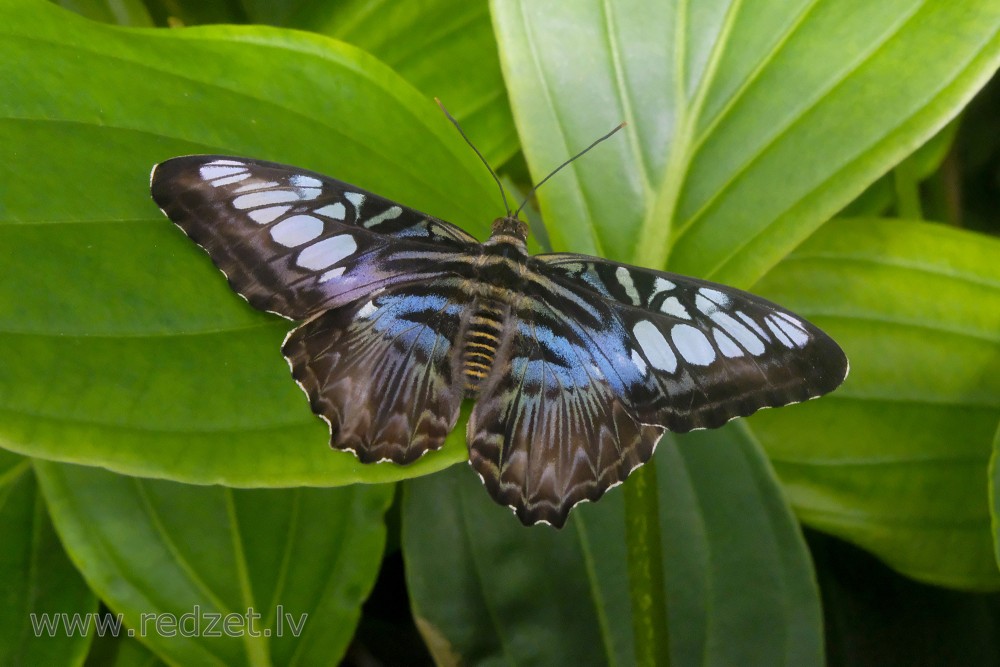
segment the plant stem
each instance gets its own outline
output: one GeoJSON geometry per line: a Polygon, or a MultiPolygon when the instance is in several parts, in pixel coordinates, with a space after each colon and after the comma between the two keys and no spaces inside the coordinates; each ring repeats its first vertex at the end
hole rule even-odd
{"type": "Polygon", "coordinates": [[[624,489],[626,520],[627,561],[636,661],[637,665],[652,667],[670,665],[666,593],[660,530],[658,495],[654,460],[632,474],[624,489]]]}
{"type": "Polygon", "coordinates": [[[919,184],[911,167],[908,162],[904,161],[893,170],[893,178],[897,201],[897,211],[900,218],[911,220],[922,220],[923,216],[919,190],[919,184]]]}

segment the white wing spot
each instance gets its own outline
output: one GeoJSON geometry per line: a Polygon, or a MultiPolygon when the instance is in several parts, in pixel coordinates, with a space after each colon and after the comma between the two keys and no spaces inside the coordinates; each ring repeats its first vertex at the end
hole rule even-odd
{"type": "Polygon", "coordinates": [[[297,192],[299,199],[304,200],[311,200],[315,199],[321,195],[322,190],[318,188],[298,188],[297,192]]]}
{"type": "Polygon", "coordinates": [[[392,207],[362,223],[365,228],[370,228],[390,219],[394,219],[398,217],[402,214],[402,208],[398,206],[392,206],[392,207]]]}
{"type": "Polygon", "coordinates": [[[272,190],[238,196],[233,200],[233,204],[236,208],[245,210],[269,205],[286,203],[296,201],[298,198],[295,193],[287,190],[272,190]]]}
{"type": "Polygon", "coordinates": [[[765,318],[765,323],[780,343],[786,347],[791,348],[796,347],[792,341],[785,333],[780,326],[780,325],[772,315],[765,318]]]}
{"type": "Polygon", "coordinates": [[[713,328],[712,334],[721,353],[728,358],[735,358],[744,355],[743,349],[738,346],[734,341],[719,328],[713,328]]]}
{"type": "Polygon", "coordinates": [[[249,217],[259,224],[267,224],[273,221],[290,210],[291,206],[273,206],[250,211],[248,214],[249,217]]]}
{"type": "Polygon", "coordinates": [[[759,335],[764,341],[770,340],[770,336],[761,328],[759,324],[745,313],[741,311],[736,311],[736,315],[759,335]]]}
{"type": "Polygon", "coordinates": [[[289,248],[296,247],[313,240],[322,234],[324,225],[318,218],[306,215],[296,215],[283,220],[270,229],[270,234],[275,241],[289,248]]]}
{"type": "Polygon", "coordinates": [[[677,359],[668,342],[656,327],[649,320],[642,320],[634,325],[632,332],[641,350],[654,368],[673,373],[677,367],[677,359]]]}
{"type": "Polygon", "coordinates": [[[324,283],[330,280],[341,276],[345,271],[345,267],[339,267],[325,272],[318,280],[319,283],[324,283]]]}
{"type": "Polygon", "coordinates": [[[698,291],[700,295],[701,295],[713,302],[721,308],[727,308],[730,304],[730,297],[723,292],[711,288],[701,287],[698,291]]]}
{"type": "Polygon", "coordinates": [[[249,173],[243,166],[233,166],[217,165],[213,163],[208,163],[200,168],[199,172],[202,178],[206,180],[211,180],[231,176],[235,174],[245,173],[249,173]]]}
{"type": "Polygon", "coordinates": [[[373,301],[369,301],[357,312],[357,317],[364,319],[369,317],[377,311],[377,307],[374,305],[373,301]]]}
{"type": "Polygon", "coordinates": [[[776,317],[775,321],[785,334],[799,347],[803,347],[809,342],[810,337],[807,331],[800,321],[797,320],[787,313],[781,312],[773,313],[776,317]]]}
{"type": "Polygon", "coordinates": [[[311,270],[322,270],[349,256],[357,250],[357,244],[352,236],[344,234],[327,238],[307,247],[301,251],[296,261],[300,267],[311,270]]]}
{"type": "Polygon", "coordinates": [[[714,313],[719,311],[718,305],[705,297],[700,293],[696,295],[695,303],[696,308],[707,317],[711,317],[714,313]]]}
{"type": "Polygon", "coordinates": [[[342,203],[338,202],[333,204],[327,205],[315,210],[315,213],[330,218],[338,220],[344,220],[346,216],[346,209],[342,203]]]}
{"type": "Polygon", "coordinates": [[[639,295],[629,271],[624,267],[618,267],[615,272],[615,276],[621,286],[633,305],[640,305],[640,300],[639,295]]]}
{"type": "Polygon", "coordinates": [[[728,314],[718,310],[712,317],[712,321],[720,327],[748,351],[755,356],[762,354],[766,349],[761,339],[752,331],[743,324],[728,314]]]}
{"type": "Polygon", "coordinates": [[[676,284],[668,280],[658,277],[654,281],[653,292],[650,298],[651,299],[660,293],[672,290],[676,288],[676,284]]]}
{"type": "Polygon", "coordinates": [[[350,192],[346,192],[344,196],[354,207],[355,209],[359,211],[363,204],[365,200],[365,195],[358,193],[350,192]]]}
{"type": "Polygon", "coordinates": [[[210,165],[233,166],[246,166],[243,162],[226,159],[218,159],[206,164],[210,165]]]}
{"type": "Polygon", "coordinates": [[[672,327],[671,334],[674,344],[678,351],[689,363],[702,366],[707,366],[715,360],[716,356],[715,349],[702,331],[688,324],[679,324],[672,327]]]}
{"type": "Polygon", "coordinates": [[[674,295],[664,300],[660,307],[660,311],[666,314],[682,319],[690,320],[691,316],[686,309],[674,295]]]}
{"type": "Polygon", "coordinates": [[[228,177],[222,178],[212,181],[211,184],[214,187],[220,187],[225,185],[229,185],[240,182],[250,177],[250,172],[242,172],[228,177]]]}
{"type": "Polygon", "coordinates": [[[645,375],[647,374],[648,369],[647,365],[637,350],[633,349],[631,352],[631,359],[633,363],[639,370],[640,374],[645,375]]]}
{"type": "Polygon", "coordinates": [[[278,188],[280,184],[273,181],[265,181],[258,178],[255,178],[248,183],[236,189],[235,192],[239,193],[243,193],[272,188],[278,188]]]}
{"type": "Polygon", "coordinates": [[[319,188],[322,186],[322,182],[317,178],[301,174],[296,174],[291,177],[290,180],[293,185],[297,187],[308,188],[319,188]]]}

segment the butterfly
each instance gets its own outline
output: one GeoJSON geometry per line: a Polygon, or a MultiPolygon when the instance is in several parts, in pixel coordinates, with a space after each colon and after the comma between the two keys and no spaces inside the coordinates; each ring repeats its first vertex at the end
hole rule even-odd
{"type": "Polygon", "coordinates": [[[711,282],[572,253],[527,254],[527,227],[514,212],[494,220],[490,237],[482,243],[459,227],[343,182],[304,169],[240,157],[205,155],[173,158],[153,167],[150,192],[162,211],[202,248],[251,306],[303,323],[287,335],[281,350],[315,413],[329,424],[331,446],[352,452],[363,462],[409,463],[440,447],[456,423],[463,398],[476,399],[467,426],[469,461],[496,502],[510,507],[525,525],[544,522],[560,528],[577,502],[594,501],[650,458],[662,433],[717,427],[736,417],[817,397],[837,388],[849,372],[846,355],[828,335],[800,317],[756,295],[711,282]]]}

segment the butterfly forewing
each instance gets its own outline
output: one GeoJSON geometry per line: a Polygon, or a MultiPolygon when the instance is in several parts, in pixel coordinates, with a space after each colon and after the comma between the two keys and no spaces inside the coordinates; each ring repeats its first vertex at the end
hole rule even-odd
{"type": "Polygon", "coordinates": [[[559,293],[575,293],[599,314],[600,326],[580,316],[573,325],[584,327],[610,368],[617,369],[635,415],[645,423],[656,423],[676,432],[719,426],[736,417],[746,416],[762,408],[787,405],[823,395],[840,385],[848,371],[848,360],[838,345],[816,326],[765,299],[737,289],[684,276],[623,265],[601,259],[569,254],[533,257],[550,269],[547,274],[558,287],[549,289],[549,301],[560,301],[559,293]]]}
{"type": "Polygon", "coordinates": [[[348,304],[378,289],[399,283],[425,280],[441,273],[441,264],[477,241],[459,228],[344,183],[312,172],[267,162],[223,156],[190,156],[171,159],[154,167],[151,179],[152,196],[164,213],[209,253],[214,263],[225,273],[234,289],[255,307],[294,319],[304,319],[319,311],[348,304]]]}

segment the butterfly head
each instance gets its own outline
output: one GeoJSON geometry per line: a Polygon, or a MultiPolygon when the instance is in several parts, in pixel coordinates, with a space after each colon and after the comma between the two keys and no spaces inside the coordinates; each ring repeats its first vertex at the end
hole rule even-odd
{"type": "Polygon", "coordinates": [[[514,237],[522,243],[526,241],[528,234],[528,227],[525,222],[512,215],[508,215],[494,220],[492,224],[492,229],[491,238],[502,236],[507,236],[514,237]]]}
{"type": "Polygon", "coordinates": [[[493,220],[490,239],[485,243],[488,245],[497,245],[502,244],[513,245],[523,250],[526,250],[526,241],[528,234],[528,226],[513,214],[493,220]]]}

